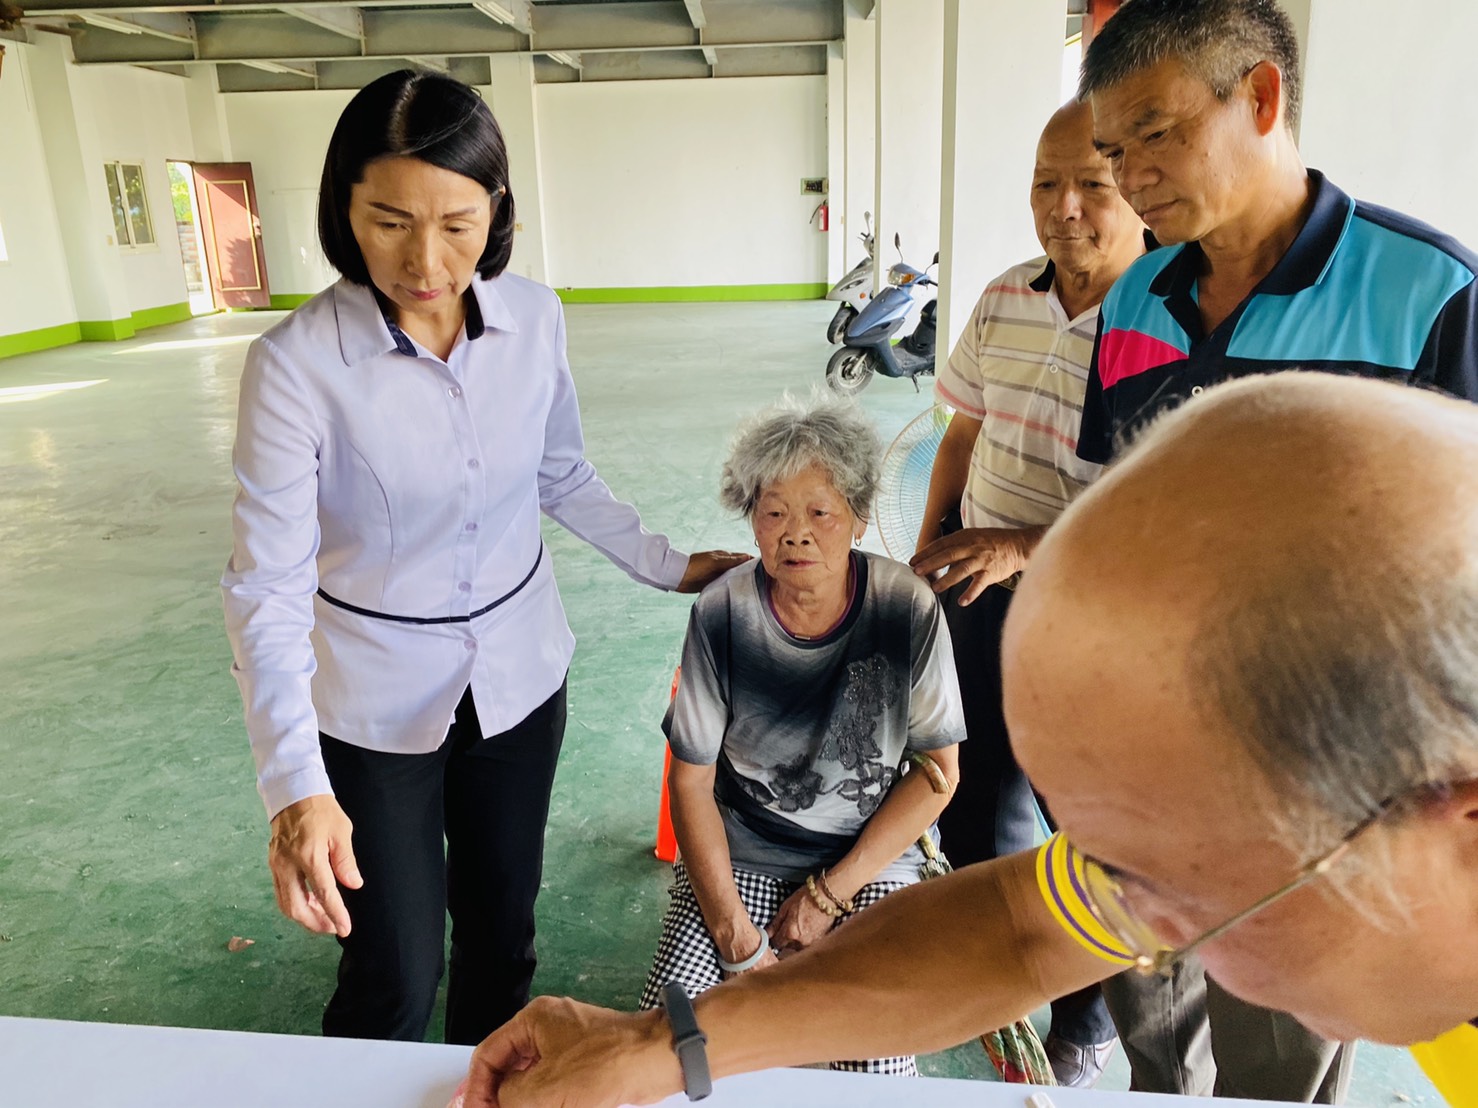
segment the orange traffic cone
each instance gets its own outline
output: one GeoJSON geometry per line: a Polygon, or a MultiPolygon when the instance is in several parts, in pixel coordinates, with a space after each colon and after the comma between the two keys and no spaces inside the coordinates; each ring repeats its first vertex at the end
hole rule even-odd
{"type": "MultiPolygon", "coordinates": [[[[671,818],[668,779],[671,763],[671,748],[666,746],[661,784],[656,844],[654,852],[657,858],[668,863],[676,862],[678,855],[678,846],[671,818]]],[[[669,698],[675,698],[681,671],[680,665],[674,675],[669,698]]]]}

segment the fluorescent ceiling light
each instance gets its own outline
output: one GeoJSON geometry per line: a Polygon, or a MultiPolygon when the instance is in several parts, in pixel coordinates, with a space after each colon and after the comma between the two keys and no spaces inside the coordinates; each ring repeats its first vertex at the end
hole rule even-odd
{"type": "Polygon", "coordinates": [[[472,7],[491,18],[501,23],[513,26],[516,22],[516,16],[510,9],[495,0],[473,0],[472,7]]]}
{"type": "Polygon", "coordinates": [[[270,61],[248,60],[240,63],[259,70],[276,74],[297,76],[301,77],[306,75],[303,71],[270,61]]]}
{"type": "Polygon", "coordinates": [[[581,69],[580,62],[568,52],[558,51],[560,52],[550,52],[546,56],[551,60],[574,69],[581,69]]]}
{"type": "Polygon", "coordinates": [[[93,13],[84,13],[78,12],[77,17],[90,25],[124,34],[137,35],[145,33],[144,29],[137,25],[128,21],[105,15],[93,13]]]}

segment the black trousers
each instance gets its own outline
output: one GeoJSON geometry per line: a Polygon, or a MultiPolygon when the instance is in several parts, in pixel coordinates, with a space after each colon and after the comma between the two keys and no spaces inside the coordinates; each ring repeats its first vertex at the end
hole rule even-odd
{"type": "Polygon", "coordinates": [[[566,722],[566,686],[558,692],[510,730],[483,739],[470,691],[464,694],[444,744],[432,754],[399,754],[370,751],[321,734],[322,755],[338,800],[354,826],[352,847],[365,882],[360,890],[340,889],[351,918],[351,933],[342,939],[338,984],[322,1018],[325,1036],[423,1041],[444,967],[446,916],[450,913],[452,925],[445,1040],[452,1044],[474,1045],[526,1005],[536,964],[534,904],[541,881],[545,829],[555,768],[566,722]]]}
{"type": "MultiPolygon", "coordinates": [[[[959,746],[960,785],[939,820],[943,849],[953,866],[963,866],[1032,848],[1036,830],[1035,798],[1030,784],[1014,758],[1003,712],[1001,669],[1001,636],[1013,591],[1000,586],[991,586],[969,606],[963,608],[957,603],[969,582],[952,587],[942,598],[958,673],[968,740],[959,746]]],[[[1078,1046],[1108,1042],[1116,1034],[1100,989],[1095,985],[1058,999],[1052,1006],[1052,1033],[1078,1046]]]]}

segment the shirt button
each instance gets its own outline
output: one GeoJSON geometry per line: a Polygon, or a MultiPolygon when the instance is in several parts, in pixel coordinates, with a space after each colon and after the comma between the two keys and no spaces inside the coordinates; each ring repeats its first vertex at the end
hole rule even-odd
{"type": "Polygon", "coordinates": [[[471,470],[477,470],[480,466],[480,462],[476,458],[467,460],[467,468],[471,470]]]}
{"type": "Polygon", "coordinates": [[[1197,396],[1201,395],[1203,391],[1203,387],[1199,385],[1191,387],[1191,396],[1197,396]]]}
{"type": "Polygon", "coordinates": [[[460,387],[455,386],[448,388],[448,395],[454,399],[459,398],[462,394],[460,387]]]}
{"type": "Polygon", "coordinates": [[[474,641],[469,640],[464,642],[464,646],[466,650],[471,651],[475,649],[476,645],[474,641]]]}
{"type": "Polygon", "coordinates": [[[465,525],[464,530],[468,532],[476,532],[478,529],[478,524],[475,522],[467,522],[465,525]]]}
{"type": "Polygon", "coordinates": [[[471,587],[470,582],[459,582],[457,586],[458,590],[465,593],[470,591],[471,587]]]}
{"type": "Polygon", "coordinates": [[[1059,366],[1054,362],[1049,364],[1049,372],[1054,374],[1059,372],[1059,366]]]}

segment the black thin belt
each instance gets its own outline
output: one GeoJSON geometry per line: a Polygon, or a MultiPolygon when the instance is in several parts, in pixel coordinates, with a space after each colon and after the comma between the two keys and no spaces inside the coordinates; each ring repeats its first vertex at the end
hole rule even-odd
{"type": "Polygon", "coordinates": [[[542,542],[533,566],[522,580],[511,590],[487,605],[467,615],[432,617],[419,617],[388,614],[359,607],[334,597],[319,588],[316,594],[330,605],[363,616],[405,624],[422,625],[434,625],[467,623],[494,610],[522,591],[533,578],[542,560],[544,549],[542,542]]]}

